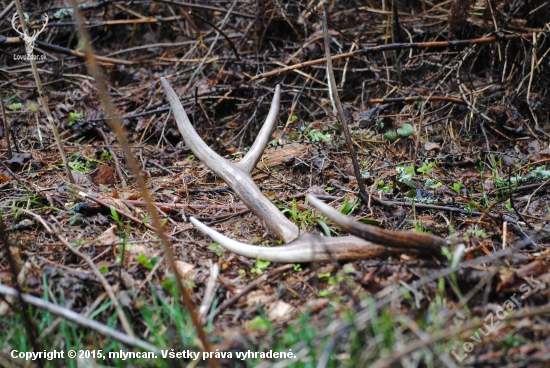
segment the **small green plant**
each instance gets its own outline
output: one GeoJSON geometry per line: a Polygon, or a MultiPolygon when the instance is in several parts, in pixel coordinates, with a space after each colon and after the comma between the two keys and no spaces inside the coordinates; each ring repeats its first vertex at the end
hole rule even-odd
{"type": "Polygon", "coordinates": [[[84,114],[83,113],[71,112],[69,113],[68,126],[71,126],[78,121],[78,120],[83,118],[84,116],[84,114]]]}
{"type": "Polygon", "coordinates": [[[100,162],[104,162],[112,159],[113,158],[110,152],[108,151],[103,151],[99,159],[100,162]]]}
{"type": "Polygon", "coordinates": [[[349,215],[350,214],[354,211],[358,204],[357,202],[355,205],[353,205],[348,202],[349,200],[349,196],[346,195],[344,202],[341,208],[340,207],[340,212],[345,215],[349,215]]]}
{"type": "Polygon", "coordinates": [[[320,131],[316,129],[311,129],[307,134],[308,138],[313,142],[321,142],[330,143],[331,141],[331,136],[327,134],[325,134],[320,131]]]}
{"type": "Polygon", "coordinates": [[[384,180],[381,180],[376,183],[376,185],[378,190],[389,193],[392,191],[393,187],[393,182],[391,182],[387,185],[386,186],[384,180]]]}
{"type": "Polygon", "coordinates": [[[425,160],[422,166],[418,169],[417,170],[418,172],[430,175],[431,173],[432,168],[436,167],[435,162],[430,162],[427,160],[425,160]]]}
{"type": "Polygon", "coordinates": [[[148,259],[144,253],[142,253],[137,257],[134,259],[141,264],[143,266],[150,270],[151,269],[155,266],[159,259],[159,257],[154,257],[150,259],[148,259]]]}
{"type": "Polygon", "coordinates": [[[479,239],[486,239],[487,237],[487,233],[482,229],[473,229],[471,228],[466,231],[466,235],[463,236],[464,241],[468,241],[469,237],[471,236],[475,237],[479,239]]]}
{"type": "Polygon", "coordinates": [[[289,214],[291,219],[301,228],[305,230],[311,226],[317,225],[321,227],[327,236],[331,236],[331,233],[337,233],[327,226],[325,217],[318,215],[314,210],[309,210],[299,211],[297,202],[294,198],[293,200],[291,208],[289,208],[281,204],[279,207],[282,213],[289,214]]]}
{"type": "Polygon", "coordinates": [[[414,134],[414,129],[412,125],[407,123],[406,123],[402,125],[402,126],[395,130],[391,129],[386,131],[384,134],[384,138],[389,141],[393,142],[394,141],[398,138],[398,136],[402,137],[406,137],[410,136],[414,134]]]}
{"type": "Polygon", "coordinates": [[[21,109],[22,105],[21,103],[13,103],[8,106],[8,109],[13,110],[17,110],[21,109]]]}
{"type": "Polygon", "coordinates": [[[451,184],[450,188],[458,194],[460,194],[460,190],[461,190],[463,183],[461,179],[459,182],[452,184],[451,184]]]}
{"type": "Polygon", "coordinates": [[[257,316],[248,324],[248,328],[258,331],[268,331],[272,329],[273,329],[273,327],[271,323],[267,317],[263,316],[257,316]]]}
{"type": "Polygon", "coordinates": [[[75,171],[81,172],[81,173],[85,174],[89,174],[92,169],[93,169],[95,165],[93,160],[89,160],[83,157],[79,154],[73,154],[69,159],[68,163],[70,168],[75,171]]]}
{"type": "Polygon", "coordinates": [[[119,215],[114,205],[110,205],[110,209],[111,215],[113,219],[119,226],[120,227],[122,227],[123,223],[123,216],[119,215]]]}
{"type": "Polygon", "coordinates": [[[417,218],[416,211],[416,207],[414,202],[414,200],[412,204],[413,214],[413,225],[417,232],[431,234],[431,231],[426,230],[423,226],[420,218],[417,218]]]}
{"type": "Polygon", "coordinates": [[[268,261],[264,261],[257,259],[255,262],[255,266],[249,271],[253,274],[261,275],[266,268],[270,265],[270,262],[268,261]]]}
{"type": "Polygon", "coordinates": [[[212,243],[212,244],[208,246],[208,249],[215,251],[217,256],[221,256],[223,254],[223,250],[219,245],[218,243],[212,243]]]}

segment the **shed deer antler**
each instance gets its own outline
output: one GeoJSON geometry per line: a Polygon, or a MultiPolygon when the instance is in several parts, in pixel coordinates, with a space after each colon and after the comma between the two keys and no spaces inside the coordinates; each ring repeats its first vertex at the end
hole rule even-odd
{"type": "Polygon", "coordinates": [[[394,232],[352,221],[313,196],[309,196],[310,203],[343,229],[357,236],[325,237],[309,234],[300,234],[299,228],[283,215],[272,202],[266,198],[255,184],[250,175],[260,158],[271,134],[278,116],[280,97],[280,86],[276,87],[272,104],[266,120],[257,138],[246,156],[239,163],[233,163],[216,154],[198,135],[191,124],[177,96],[165,78],[160,79],[173,111],[179,129],[185,142],[193,152],[195,156],[231,187],[248,208],[265,222],[270,231],[283,240],[287,245],[280,247],[269,248],[250,245],[235,241],[210,228],[191,216],[191,222],[201,231],[223,247],[242,256],[274,262],[290,263],[327,262],[335,260],[349,260],[373,258],[384,255],[407,252],[413,249],[423,251],[438,256],[440,247],[448,244],[445,240],[431,235],[412,232],[394,232]]]}

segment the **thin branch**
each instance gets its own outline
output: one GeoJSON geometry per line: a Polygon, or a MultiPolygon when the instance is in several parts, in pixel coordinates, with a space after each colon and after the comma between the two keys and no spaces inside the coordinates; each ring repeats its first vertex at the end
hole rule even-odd
{"type": "MultiPolygon", "coordinates": [[[[526,33],[528,34],[514,35],[506,35],[503,37],[499,37],[495,36],[468,40],[444,41],[425,42],[413,43],[403,43],[389,44],[367,47],[349,53],[345,53],[331,56],[332,61],[353,57],[373,52],[393,50],[430,48],[445,47],[453,47],[473,45],[522,38],[531,38],[533,33],[526,33]]],[[[269,72],[263,73],[256,76],[252,77],[250,81],[261,79],[309,66],[321,64],[326,62],[327,58],[323,58],[297,64],[269,72]]]]}
{"type": "Polygon", "coordinates": [[[323,27],[325,51],[327,71],[327,75],[329,82],[329,91],[332,101],[336,108],[338,118],[342,126],[345,138],[351,157],[353,166],[359,189],[359,196],[365,204],[369,203],[369,196],[366,191],[363,179],[361,175],[357,158],[351,137],[350,131],[347,122],[341,102],[338,94],[336,81],[335,80],[330,51],[330,45],[325,7],[322,7],[322,23],[323,27]]]}

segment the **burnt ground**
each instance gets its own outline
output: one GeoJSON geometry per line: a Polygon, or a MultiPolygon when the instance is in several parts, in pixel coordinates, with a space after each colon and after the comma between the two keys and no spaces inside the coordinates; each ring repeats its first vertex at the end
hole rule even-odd
{"type": "MultiPolygon", "coordinates": [[[[203,321],[212,350],[232,354],[218,359],[220,366],[371,366],[461,366],[544,366],[550,347],[548,308],[550,209],[548,202],[550,148],[549,47],[550,5],[545,1],[342,1],[325,3],[330,25],[331,53],[335,55],[380,45],[403,43],[399,48],[368,51],[334,62],[335,76],[368,193],[393,205],[360,202],[350,154],[328,95],[325,62],[252,80],[253,76],[324,57],[322,26],[315,1],[211,1],[182,4],[177,1],[105,1],[82,8],[95,54],[101,57],[104,81],[163,222],[177,264],[197,308],[204,304],[203,321]],[[263,158],[251,175],[258,186],[302,231],[339,237],[345,233],[309,205],[304,194],[314,193],[351,218],[390,230],[427,232],[453,241],[439,256],[414,251],[371,259],[327,263],[277,264],[239,256],[217,245],[188,222],[192,215],[227,236],[249,244],[276,247],[282,244],[221,179],[197,160],[182,139],[158,79],[166,77],[178,95],[199,135],[215,152],[231,160],[239,160],[252,144],[266,117],[277,83],[282,89],[279,121],[263,158]],[[236,352],[290,351],[299,357],[290,359],[236,358],[236,352]],[[482,39],[493,38],[487,42],[431,47],[410,47],[410,43],[482,39]],[[220,272],[212,292],[206,290],[216,264],[220,272]],[[490,330],[482,323],[493,317],[500,325],[490,330]]],[[[10,22],[16,8],[3,0],[0,9],[0,78],[6,125],[0,128],[0,202],[4,227],[0,261],[0,282],[60,305],[127,334],[109,294],[114,293],[136,336],[162,349],[201,351],[201,344],[181,300],[157,234],[143,225],[151,220],[83,56],[67,53],[82,48],[65,1],[25,2],[23,6],[37,31],[43,12],[49,15],[49,24],[38,37],[34,51],[44,92],[56,121],[76,183],[69,183],[28,62],[17,57],[26,53],[10,22]],[[79,190],[104,203],[81,197],[79,190]],[[6,135],[10,135],[12,158],[8,150],[6,135]]],[[[4,296],[0,319],[3,366],[20,366],[24,361],[9,356],[12,351],[91,349],[141,351],[136,346],[117,343],[113,338],[4,296]]],[[[206,360],[169,359],[132,359],[133,366],[206,365],[206,360]]],[[[129,362],[109,357],[100,364],[123,367],[129,362]]],[[[64,359],[57,364],[76,367],[76,360],[64,359]]]]}

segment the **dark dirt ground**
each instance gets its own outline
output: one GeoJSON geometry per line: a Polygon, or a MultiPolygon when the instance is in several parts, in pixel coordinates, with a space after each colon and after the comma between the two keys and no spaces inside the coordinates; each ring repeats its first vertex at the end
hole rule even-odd
{"type": "MultiPolygon", "coordinates": [[[[468,40],[495,36],[498,41],[471,45],[374,51],[333,62],[336,78],[367,189],[374,197],[402,204],[390,207],[358,203],[358,186],[340,125],[328,97],[324,62],[252,81],[251,77],[283,67],[324,57],[322,28],[315,1],[209,1],[181,4],[177,1],[105,1],[82,10],[96,54],[110,58],[101,65],[111,98],[124,123],[132,150],[160,212],[180,269],[197,307],[204,304],[206,289],[215,264],[221,270],[214,291],[214,307],[206,303],[206,315],[224,306],[205,320],[210,344],[221,351],[289,349],[304,356],[287,364],[308,367],[328,359],[330,366],[367,366],[388,355],[402,366],[544,366],[550,347],[548,304],[550,217],[548,198],[550,147],[549,53],[550,7],[547,1],[476,1],[468,8],[467,1],[326,1],[333,56],[371,46],[396,43],[468,40]],[[200,136],[217,153],[232,160],[241,157],[251,145],[266,116],[277,84],[283,88],[279,120],[268,149],[252,176],[258,187],[304,231],[337,236],[344,233],[306,203],[305,193],[315,193],[349,216],[393,231],[415,230],[458,239],[442,260],[416,251],[392,257],[324,264],[281,265],[239,256],[213,244],[188,221],[192,215],[227,236],[252,245],[277,246],[281,243],[220,179],[199,162],[182,140],[158,79],[164,76],[172,84],[200,136]],[[475,343],[470,338],[478,327],[459,332],[459,327],[492,314],[513,294],[522,295],[528,275],[538,286],[512,312],[535,311],[503,323],[503,328],[475,343]],[[436,277],[451,265],[453,253],[461,256],[461,270],[436,277]],[[473,347],[461,363],[450,351],[463,355],[468,340],[473,347]],[[401,286],[409,289],[408,295],[387,299],[401,286]],[[438,333],[456,333],[437,339],[438,333]],[[417,147],[414,174],[411,169],[417,147]]],[[[0,85],[13,156],[9,157],[4,126],[0,130],[0,209],[15,268],[10,263],[5,245],[0,251],[0,282],[48,299],[122,331],[113,306],[91,313],[110,300],[104,287],[83,259],[70,252],[61,237],[87,255],[104,275],[130,319],[135,335],[162,348],[200,347],[187,318],[185,334],[170,316],[154,334],[142,308],[158,309],[158,298],[177,305],[170,293],[173,283],[157,234],[124,216],[114,216],[111,209],[80,197],[68,181],[28,63],[13,57],[26,54],[11,25],[10,0],[0,3],[0,85]],[[47,232],[46,225],[56,228],[60,237],[47,232]],[[164,347],[156,335],[165,335],[164,347]]],[[[37,63],[45,94],[55,117],[78,189],[146,222],[148,214],[83,58],[66,54],[52,45],[75,51],[80,47],[72,18],[63,14],[70,3],[56,0],[43,2],[28,1],[22,4],[32,22],[47,12],[50,22],[37,39],[34,54],[46,57],[37,63]]],[[[24,323],[12,304],[0,304],[0,327],[4,364],[20,365],[8,355],[20,343],[9,330],[24,323]]],[[[46,347],[67,348],[60,326],[54,326],[38,341],[46,347]]],[[[95,334],[80,341],[83,346],[106,346],[109,339],[95,334]]],[[[254,366],[286,361],[248,359],[245,365],[254,366]]],[[[241,364],[230,359],[220,360],[223,367],[241,364]]],[[[135,362],[136,366],[164,364],[135,362]]]]}

